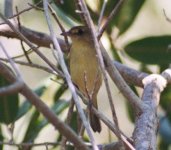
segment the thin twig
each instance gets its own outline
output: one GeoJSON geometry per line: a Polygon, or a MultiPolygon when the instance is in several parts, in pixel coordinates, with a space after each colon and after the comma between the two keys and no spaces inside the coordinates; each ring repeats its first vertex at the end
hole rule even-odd
{"type": "Polygon", "coordinates": [[[163,9],[164,16],[167,21],[171,23],[171,19],[166,15],[165,9],[163,9]]]}
{"type": "Polygon", "coordinates": [[[0,145],[6,145],[13,146],[21,148],[22,147],[36,147],[48,145],[51,146],[61,145],[60,144],[59,142],[53,142],[55,143],[51,142],[37,143],[19,143],[5,142],[1,142],[0,140],[0,145]]]}
{"type": "Polygon", "coordinates": [[[89,136],[92,143],[93,146],[94,144],[94,139],[92,134],[88,123],[82,108],[81,107],[78,97],[78,94],[77,96],[75,88],[74,86],[71,80],[71,79],[70,75],[68,71],[64,60],[62,51],[57,40],[54,32],[52,26],[50,19],[50,17],[48,11],[48,4],[47,0],[43,0],[43,3],[45,14],[47,21],[48,27],[49,25],[50,34],[54,44],[56,56],[58,59],[56,60],[58,60],[61,67],[64,73],[65,77],[66,80],[69,88],[71,92],[75,103],[78,110],[80,116],[86,129],[88,136],[89,136]]]}
{"type": "MultiPolygon", "coordinates": [[[[22,54],[18,55],[12,57],[13,60],[16,59],[20,58],[25,56],[25,54],[22,54]]],[[[29,50],[26,50],[27,55],[31,54],[33,52],[30,48],[29,50]]],[[[37,48],[38,48],[38,47],[37,46],[37,48]]]]}
{"type": "Polygon", "coordinates": [[[103,33],[107,27],[112,18],[115,16],[121,5],[124,1],[125,0],[119,0],[119,1],[110,14],[106,20],[106,21],[100,30],[98,34],[97,38],[100,39],[103,33]]]}
{"type": "Polygon", "coordinates": [[[14,27],[12,23],[8,20],[0,13],[0,16],[11,28],[21,39],[29,45],[31,49],[45,61],[50,67],[60,75],[63,76],[62,72],[57,69],[55,65],[51,62],[50,61],[47,57],[46,57],[32,44],[24,35],[20,33],[16,27],[14,27]]]}
{"type": "MultiPolygon", "coordinates": [[[[38,69],[40,69],[47,72],[55,75],[58,76],[58,75],[55,71],[50,68],[43,66],[42,66],[38,64],[33,64],[32,62],[32,64],[22,61],[16,60],[12,60],[17,64],[18,64],[30,67],[38,69]]],[[[9,62],[9,60],[5,58],[0,58],[0,60],[7,62],[9,62]]]]}
{"type": "MultiPolygon", "coordinates": [[[[63,33],[65,33],[66,32],[63,26],[60,22],[56,14],[56,13],[51,6],[52,5],[48,5],[50,11],[56,21],[62,32],[63,33]]],[[[64,34],[64,37],[66,44],[67,51],[69,51],[70,45],[68,40],[68,36],[67,38],[66,34],[64,34]]]]}
{"type": "MultiPolygon", "coordinates": [[[[74,107],[74,102],[72,98],[70,101],[69,110],[68,108],[67,118],[65,122],[67,122],[65,123],[69,125],[71,121],[72,116],[74,107]]],[[[61,142],[61,150],[65,150],[66,148],[67,138],[64,136],[63,135],[61,142]]]]}
{"type": "MultiPolygon", "coordinates": [[[[114,124],[102,113],[94,107],[92,105],[92,109],[93,111],[97,116],[101,121],[102,119],[102,121],[113,133],[119,137],[119,134],[120,133],[121,133],[121,137],[123,141],[131,150],[135,150],[131,143],[132,143],[132,140],[130,144],[130,140],[120,129],[119,133],[118,132],[118,129],[117,129],[115,124],[114,124]],[[129,141],[127,140],[129,139],[129,141]]],[[[88,100],[88,98],[83,95],[78,89],[77,92],[83,101],[83,102],[85,105],[89,105],[88,100]]]]}
{"type": "Polygon", "coordinates": [[[122,142],[123,140],[124,144],[126,144],[131,150],[135,150],[135,149],[132,144],[128,141],[128,137],[125,136],[122,132],[123,131],[119,131],[118,133],[118,130],[114,124],[105,116],[104,115],[104,114],[100,112],[100,111],[93,107],[93,111],[98,117],[99,118],[103,121],[103,122],[108,128],[109,129],[114,133],[115,133],[115,134],[118,138],[120,136],[122,142]]]}
{"type": "Polygon", "coordinates": [[[16,65],[12,59],[10,57],[2,43],[0,41],[0,46],[2,50],[6,56],[9,61],[9,62],[16,74],[17,78],[14,83],[10,85],[5,87],[1,87],[0,90],[0,95],[5,95],[15,93],[22,89],[23,85],[23,81],[19,71],[16,65]]]}
{"type": "Polygon", "coordinates": [[[100,26],[102,21],[105,9],[107,4],[107,0],[103,0],[102,10],[101,8],[100,16],[98,20],[98,32],[100,30],[100,26]]]}
{"type": "MultiPolygon", "coordinates": [[[[24,53],[24,55],[29,63],[31,63],[31,61],[29,57],[27,51],[26,53],[26,48],[25,50],[24,44],[22,40],[20,40],[21,46],[24,53]]],[[[19,31],[21,31],[21,26],[19,14],[17,17],[19,31]]],[[[18,7],[16,7],[16,12],[18,13],[18,7]]]]}
{"type": "Polygon", "coordinates": [[[23,82],[21,81],[15,80],[15,82],[7,86],[3,87],[0,88],[0,96],[8,95],[12,94],[17,93],[23,88],[23,82]]]}
{"type": "MultiPolygon", "coordinates": [[[[43,8],[39,7],[40,6],[33,4],[29,3],[27,4],[37,10],[39,10],[43,12],[44,11],[43,8]]],[[[42,2],[42,0],[41,0],[41,4],[42,2]]]]}
{"type": "MultiPolygon", "coordinates": [[[[142,79],[149,74],[146,73],[137,71],[118,62],[110,60],[108,62],[108,59],[110,59],[104,48],[103,52],[103,56],[105,61],[105,63],[107,63],[106,67],[109,74],[112,79],[118,87],[120,91],[122,91],[124,96],[128,99],[131,100],[131,98],[134,102],[133,106],[135,106],[139,109],[141,110],[140,105],[142,104],[139,103],[140,99],[136,96],[135,95],[132,99],[130,95],[134,95],[131,90],[128,90],[129,87],[125,85],[127,84],[125,82],[123,85],[123,80],[120,79],[117,74],[115,70],[112,70],[117,67],[118,70],[122,75],[126,82],[132,85],[135,85],[143,88],[142,79]]],[[[41,47],[49,47],[47,48],[51,47],[49,46],[52,42],[51,38],[47,34],[39,32],[37,32],[22,26],[22,30],[21,32],[33,43],[41,47]]],[[[9,26],[5,24],[1,24],[0,27],[0,35],[5,37],[12,38],[20,39],[20,37],[8,27],[9,26]]],[[[65,41],[58,38],[59,43],[62,48],[62,50],[65,50],[65,41]]],[[[15,24],[12,25],[15,26],[17,29],[17,25],[15,24]]]]}
{"type": "MultiPolygon", "coordinates": [[[[85,3],[84,0],[78,0],[81,8],[81,11],[84,12],[83,16],[85,19],[88,26],[91,31],[94,43],[94,44],[98,58],[100,65],[100,66],[104,79],[107,92],[110,105],[112,113],[112,116],[118,130],[117,129],[118,133],[117,135],[120,135],[119,130],[118,120],[117,118],[115,109],[111,94],[111,91],[110,90],[108,81],[107,76],[105,69],[105,67],[103,59],[100,48],[97,37],[95,33],[95,28],[92,20],[90,16],[89,12],[85,3]]],[[[120,139],[121,139],[121,136],[117,137],[120,139]]]]}
{"type": "MultiPolygon", "coordinates": [[[[28,99],[30,103],[34,105],[38,111],[42,113],[49,122],[63,135],[67,137],[69,141],[73,143],[78,149],[88,150],[88,149],[84,143],[76,134],[73,130],[58,118],[54,112],[31,90],[25,83],[21,91],[19,92],[23,95],[28,99]]],[[[16,79],[16,77],[12,74],[11,73],[4,64],[0,63],[0,74],[5,78],[11,83],[13,83],[16,79]]]]}
{"type": "MultiPolygon", "coordinates": [[[[121,75],[115,66],[113,62],[110,58],[102,44],[100,43],[101,44],[101,48],[102,54],[104,58],[106,66],[106,68],[111,78],[114,82],[118,88],[122,93],[125,97],[130,103],[133,107],[137,113],[142,112],[143,108],[144,107],[142,102],[140,98],[135,94],[125,81],[122,77],[121,75]]],[[[143,75],[142,78],[141,78],[141,73],[138,73],[139,77],[139,79],[142,79],[147,75],[142,74],[143,75]]],[[[128,81],[129,83],[129,80],[128,81]]]]}
{"type": "Polygon", "coordinates": [[[0,46],[2,50],[6,56],[9,61],[10,64],[14,70],[16,74],[18,79],[22,80],[21,74],[20,73],[15,63],[11,58],[5,48],[1,42],[0,40],[0,46]]]}
{"type": "MultiPolygon", "coordinates": [[[[10,17],[10,18],[14,18],[26,12],[27,11],[29,11],[33,9],[34,8],[32,5],[31,7],[27,7],[27,8],[11,16],[10,17]]],[[[39,5],[42,1],[39,1],[38,3],[34,5],[35,6],[39,5]]],[[[11,1],[12,1],[13,0],[11,0],[11,1]]]]}

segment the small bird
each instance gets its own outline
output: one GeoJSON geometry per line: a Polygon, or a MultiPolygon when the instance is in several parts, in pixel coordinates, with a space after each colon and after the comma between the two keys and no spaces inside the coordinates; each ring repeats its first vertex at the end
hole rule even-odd
{"type": "MultiPolygon", "coordinates": [[[[69,63],[71,78],[73,82],[84,95],[85,96],[90,100],[90,104],[91,104],[97,109],[98,109],[97,102],[97,94],[99,90],[102,83],[102,77],[98,62],[98,58],[97,57],[96,52],[91,34],[90,29],[89,31],[88,27],[82,26],[77,26],[73,27],[68,31],[62,34],[62,35],[66,35],[70,37],[72,41],[72,44],[69,57],[69,63]]],[[[94,132],[100,132],[101,130],[101,126],[100,121],[97,116],[93,113],[91,107],[90,108],[89,112],[90,124],[94,132]]]]}

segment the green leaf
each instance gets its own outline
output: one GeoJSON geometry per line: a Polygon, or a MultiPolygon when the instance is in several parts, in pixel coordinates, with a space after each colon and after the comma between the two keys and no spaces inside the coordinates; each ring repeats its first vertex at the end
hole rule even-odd
{"type": "Polygon", "coordinates": [[[57,13],[60,9],[60,15],[64,16],[62,18],[62,19],[66,19],[66,16],[71,18],[72,19],[76,21],[81,22],[81,20],[79,14],[77,13],[76,12],[75,0],[64,0],[64,3],[63,4],[59,4],[59,2],[56,6],[55,4],[56,8],[57,9],[55,9],[57,13]]]}
{"type": "Polygon", "coordinates": [[[159,142],[159,149],[162,150],[168,150],[169,149],[169,145],[171,144],[166,143],[162,138],[159,142]]]}
{"type": "MultiPolygon", "coordinates": [[[[15,94],[7,95],[3,96],[0,96],[0,122],[7,124],[9,124],[14,122],[17,115],[17,113],[19,106],[18,107],[19,103],[19,97],[17,93],[15,94]]],[[[0,87],[8,86],[10,83],[5,79],[1,76],[0,77],[0,87]]]]}
{"type": "MultiPolygon", "coordinates": [[[[4,139],[2,134],[1,125],[0,127],[0,141],[3,141],[4,139]]],[[[0,145],[0,150],[2,150],[3,149],[3,145],[0,145]]]]}
{"type": "Polygon", "coordinates": [[[55,93],[54,97],[54,101],[57,101],[62,95],[66,90],[67,88],[68,87],[64,84],[62,84],[57,90],[55,93]]]}
{"type": "Polygon", "coordinates": [[[171,42],[171,36],[157,36],[155,37],[149,37],[135,41],[132,42],[125,46],[125,51],[128,55],[134,59],[146,64],[159,64],[157,65],[169,64],[171,61],[171,52],[169,49],[168,51],[168,46],[171,42]]]}
{"type": "Polygon", "coordinates": [[[146,0],[128,0],[124,1],[122,6],[116,18],[116,22],[114,21],[112,22],[117,24],[116,25],[119,29],[120,30],[120,34],[124,33],[133,23],[136,17],[139,12],[145,1],[146,0]]]}
{"type": "MultiPolygon", "coordinates": [[[[38,6],[37,7],[43,8],[43,1],[41,0],[32,0],[33,4],[36,5],[38,6]],[[37,5],[38,3],[40,5],[37,5]]],[[[39,10],[38,8],[37,10],[39,10]]]]}
{"type": "MultiPolygon", "coordinates": [[[[43,118],[39,118],[39,114],[40,116],[39,112],[36,111],[34,112],[32,117],[28,128],[23,142],[33,142],[43,128],[47,125],[48,125],[49,122],[44,118],[42,119],[43,118]]],[[[59,100],[50,108],[56,113],[54,114],[58,115],[69,106],[69,103],[63,100],[59,100]]]]}
{"type": "Polygon", "coordinates": [[[158,130],[159,130],[160,137],[162,138],[163,142],[164,145],[162,146],[166,145],[164,146],[169,146],[170,143],[171,145],[171,123],[166,116],[162,116],[164,117],[161,117],[159,123],[160,125],[158,130]]]}
{"type": "Polygon", "coordinates": [[[56,113],[54,114],[58,115],[64,111],[69,105],[69,102],[64,100],[59,100],[52,106],[52,110],[56,113]]]}
{"type": "MultiPolygon", "coordinates": [[[[140,10],[143,5],[145,1],[146,0],[125,0],[121,5],[119,9],[116,13],[115,17],[113,18],[109,24],[108,32],[109,31],[111,32],[113,27],[116,26],[119,28],[120,32],[120,34],[124,33],[133,23],[140,10]]],[[[116,6],[119,1],[120,0],[108,0],[107,3],[107,5],[104,14],[104,18],[107,18],[110,14],[111,12],[116,6]]],[[[99,16],[102,6],[104,0],[99,0],[100,2],[100,6],[98,10],[98,16],[97,13],[92,10],[94,12],[92,13],[95,17],[95,13],[98,17],[99,16]]]]}
{"type": "MultiPolygon", "coordinates": [[[[20,118],[24,115],[32,108],[32,104],[29,104],[31,103],[27,100],[25,100],[19,108],[17,115],[16,120],[20,118]]],[[[47,87],[43,85],[43,86],[38,87],[34,92],[39,96],[41,96],[47,88],[47,87]]]]}
{"type": "Polygon", "coordinates": [[[78,119],[78,115],[77,111],[74,111],[72,115],[71,121],[70,124],[71,127],[77,134],[78,130],[78,125],[77,121],[78,119]]]}
{"type": "Polygon", "coordinates": [[[23,115],[24,115],[30,110],[32,106],[29,101],[24,101],[20,107],[17,114],[16,120],[20,119],[23,115]]]}
{"type": "Polygon", "coordinates": [[[171,102],[171,86],[168,86],[161,94],[161,98],[160,103],[161,107],[165,110],[167,115],[170,122],[171,124],[171,108],[170,110],[171,102]]]}
{"type": "Polygon", "coordinates": [[[36,138],[38,134],[41,129],[37,129],[37,127],[40,123],[39,118],[40,114],[36,109],[33,113],[32,118],[31,119],[27,130],[25,136],[23,140],[23,142],[33,142],[35,138],[36,138]]]}

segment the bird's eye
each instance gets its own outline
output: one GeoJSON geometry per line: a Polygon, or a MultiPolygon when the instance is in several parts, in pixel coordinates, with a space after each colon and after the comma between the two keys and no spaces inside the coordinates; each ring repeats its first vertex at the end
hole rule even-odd
{"type": "Polygon", "coordinates": [[[78,29],[77,34],[79,35],[81,35],[85,32],[81,29],[78,29]]]}

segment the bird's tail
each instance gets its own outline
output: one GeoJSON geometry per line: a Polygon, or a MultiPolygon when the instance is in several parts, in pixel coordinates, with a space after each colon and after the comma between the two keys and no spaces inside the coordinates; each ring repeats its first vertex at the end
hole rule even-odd
{"type": "MultiPolygon", "coordinates": [[[[101,132],[101,126],[99,118],[94,114],[92,108],[90,107],[89,113],[90,112],[89,116],[90,120],[90,125],[94,132],[101,132]]],[[[95,97],[92,101],[93,106],[97,109],[98,109],[97,103],[97,99],[95,97]]]]}

